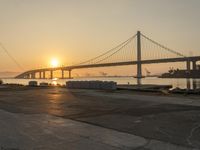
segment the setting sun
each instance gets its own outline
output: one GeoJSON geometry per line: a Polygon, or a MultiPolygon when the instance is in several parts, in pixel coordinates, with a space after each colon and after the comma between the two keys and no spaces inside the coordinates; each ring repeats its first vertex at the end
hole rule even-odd
{"type": "Polygon", "coordinates": [[[59,61],[56,59],[52,59],[51,62],[51,67],[58,67],[59,65],[59,61]]]}

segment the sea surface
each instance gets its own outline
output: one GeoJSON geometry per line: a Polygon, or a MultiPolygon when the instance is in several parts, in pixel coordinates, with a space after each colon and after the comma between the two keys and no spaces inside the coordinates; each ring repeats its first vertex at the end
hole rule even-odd
{"type": "MultiPolygon", "coordinates": [[[[118,83],[116,84],[137,84],[137,79],[132,77],[91,77],[89,78],[83,78],[65,79],[26,79],[22,79],[6,78],[2,79],[4,83],[10,83],[28,85],[29,80],[30,81],[38,81],[38,83],[45,82],[55,85],[57,84],[64,85],[66,84],[66,81],[70,81],[77,80],[75,81],[89,80],[93,80],[110,81],[114,81],[118,83]]],[[[177,88],[187,89],[185,88],[192,89],[200,88],[200,79],[188,79],[180,78],[182,79],[165,78],[149,77],[145,77],[147,78],[142,78],[141,81],[142,84],[147,84],[166,85],[172,85],[174,89],[175,88],[177,88]]]]}

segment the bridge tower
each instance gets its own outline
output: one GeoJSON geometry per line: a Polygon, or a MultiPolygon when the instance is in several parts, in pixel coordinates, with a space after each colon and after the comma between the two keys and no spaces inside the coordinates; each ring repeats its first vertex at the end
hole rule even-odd
{"type": "Polygon", "coordinates": [[[141,56],[141,35],[140,31],[137,31],[137,77],[138,79],[142,78],[142,71],[141,56]]]}

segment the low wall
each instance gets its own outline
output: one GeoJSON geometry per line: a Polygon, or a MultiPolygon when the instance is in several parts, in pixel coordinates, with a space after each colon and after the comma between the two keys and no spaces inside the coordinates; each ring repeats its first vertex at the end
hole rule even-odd
{"type": "Polygon", "coordinates": [[[70,81],[66,82],[66,87],[70,89],[102,89],[109,90],[113,90],[117,89],[117,83],[112,81],[70,81]]]}

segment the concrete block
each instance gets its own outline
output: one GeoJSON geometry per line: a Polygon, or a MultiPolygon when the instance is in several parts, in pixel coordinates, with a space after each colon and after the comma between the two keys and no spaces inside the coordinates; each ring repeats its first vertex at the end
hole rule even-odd
{"type": "Polygon", "coordinates": [[[29,81],[28,85],[31,86],[37,86],[38,85],[37,81],[29,81]]]}
{"type": "Polygon", "coordinates": [[[72,89],[101,89],[110,90],[114,90],[118,87],[117,86],[116,82],[110,81],[100,81],[96,80],[98,81],[70,81],[66,82],[66,87],[72,89]]]}

